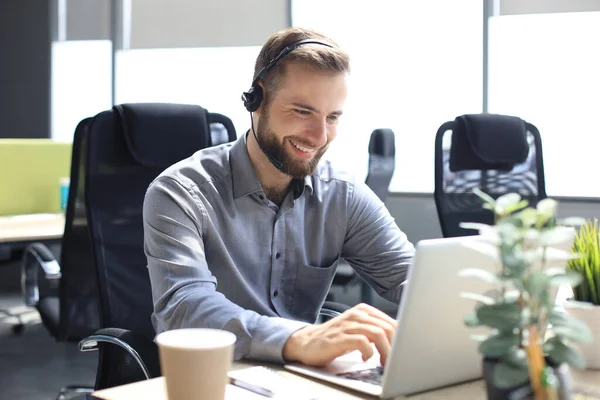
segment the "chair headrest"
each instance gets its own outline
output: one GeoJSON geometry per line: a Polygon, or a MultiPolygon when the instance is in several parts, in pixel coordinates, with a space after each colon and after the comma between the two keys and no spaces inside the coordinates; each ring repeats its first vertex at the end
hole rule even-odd
{"type": "Polygon", "coordinates": [[[395,156],[395,141],[394,132],[390,129],[375,129],[372,133],[370,138],[369,147],[369,154],[373,155],[388,156],[395,156]]]}
{"type": "Polygon", "coordinates": [[[167,167],[190,156],[197,151],[211,145],[209,118],[208,112],[200,106],[196,105],[157,103],[140,103],[138,104],[123,104],[114,106],[114,110],[120,122],[129,151],[137,162],[147,167],[167,167]]]}
{"type": "Polygon", "coordinates": [[[517,164],[525,162],[528,156],[529,148],[527,141],[527,129],[525,121],[517,117],[493,114],[472,114],[459,116],[455,119],[452,131],[452,139],[449,163],[450,170],[454,172],[464,170],[493,170],[510,171],[517,164]]]}

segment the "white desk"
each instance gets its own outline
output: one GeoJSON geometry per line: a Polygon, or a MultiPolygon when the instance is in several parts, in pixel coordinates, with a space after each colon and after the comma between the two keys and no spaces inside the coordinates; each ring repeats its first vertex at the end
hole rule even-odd
{"type": "Polygon", "coordinates": [[[62,238],[64,231],[65,218],[62,212],[57,214],[39,214],[6,216],[0,216],[0,244],[6,243],[27,242],[42,240],[54,240],[62,238]]]}
{"type": "MultiPolygon", "coordinates": [[[[164,377],[153,379],[113,388],[98,391],[87,397],[91,400],[127,400],[132,399],[167,400],[164,377]]],[[[304,386],[320,400],[346,400],[375,399],[375,397],[344,389],[286,371],[281,366],[269,366],[283,376],[304,386]]],[[[486,400],[485,385],[482,380],[467,383],[406,397],[407,400],[486,400]]],[[[600,370],[598,371],[572,371],[576,383],[586,388],[600,388],[600,370]]],[[[258,364],[245,362],[235,362],[233,369],[244,368],[258,364]]]]}

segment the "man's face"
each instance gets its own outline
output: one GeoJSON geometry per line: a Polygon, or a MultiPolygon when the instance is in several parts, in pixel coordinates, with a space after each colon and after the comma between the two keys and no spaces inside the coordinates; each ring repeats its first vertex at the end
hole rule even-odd
{"type": "Polygon", "coordinates": [[[283,173],[300,180],[314,172],[320,159],[327,149],[330,142],[337,136],[337,126],[347,94],[347,73],[317,71],[311,67],[295,63],[287,63],[285,76],[280,88],[275,94],[266,94],[272,98],[266,107],[261,106],[257,134],[264,151],[281,162],[283,166],[283,173]]]}

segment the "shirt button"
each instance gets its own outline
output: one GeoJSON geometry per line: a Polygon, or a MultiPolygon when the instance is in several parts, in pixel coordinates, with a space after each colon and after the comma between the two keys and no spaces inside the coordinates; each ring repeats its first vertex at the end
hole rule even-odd
{"type": "Polygon", "coordinates": [[[275,257],[277,258],[275,259],[280,259],[281,258],[281,254],[280,253],[276,253],[275,257]]]}
{"type": "Polygon", "coordinates": [[[259,198],[262,200],[264,200],[264,196],[263,195],[259,195],[259,198]]]}
{"type": "Polygon", "coordinates": [[[273,292],[273,296],[276,297],[278,296],[278,290],[276,290],[273,292]]]}

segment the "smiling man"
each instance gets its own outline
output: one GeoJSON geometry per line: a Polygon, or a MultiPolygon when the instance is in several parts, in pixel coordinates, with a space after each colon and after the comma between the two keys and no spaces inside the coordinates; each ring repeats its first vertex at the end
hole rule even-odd
{"type": "Polygon", "coordinates": [[[377,196],[363,183],[336,169],[331,163],[319,160],[335,137],[347,94],[349,56],[327,37],[306,29],[290,28],[272,35],[262,48],[256,62],[252,87],[241,96],[251,117],[251,129],[234,143],[205,149],[167,169],[149,187],[144,204],[145,249],[152,286],[154,304],[153,323],[157,332],[190,327],[224,329],[236,333],[235,359],[247,358],[275,362],[298,361],[311,365],[324,365],[338,356],[359,349],[365,358],[372,356],[374,343],[385,363],[396,322],[372,306],[361,304],[323,324],[314,324],[332,282],[339,259],[344,258],[382,297],[398,303],[402,286],[415,250],[377,196]]]}

